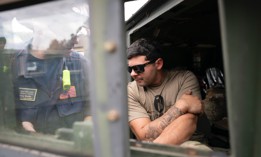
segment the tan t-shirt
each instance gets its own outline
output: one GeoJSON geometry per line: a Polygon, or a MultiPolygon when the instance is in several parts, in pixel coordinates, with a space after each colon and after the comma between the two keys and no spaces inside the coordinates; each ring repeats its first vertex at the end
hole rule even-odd
{"type": "Polygon", "coordinates": [[[192,94],[197,96],[201,98],[200,90],[198,81],[196,77],[192,72],[188,71],[172,70],[173,71],[168,71],[166,77],[161,85],[156,87],[142,87],[137,85],[136,81],[130,82],[128,85],[128,103],[129,117],[129,121],[139,118],[143,118],[147,117],[153,120],[159,117],[159,113],[155,110],[154,105],[154,96],[161,94],[164,100],[164,113],[173,105],[174,105],[177,100],[188,90],[192,90],[192,94]]]}

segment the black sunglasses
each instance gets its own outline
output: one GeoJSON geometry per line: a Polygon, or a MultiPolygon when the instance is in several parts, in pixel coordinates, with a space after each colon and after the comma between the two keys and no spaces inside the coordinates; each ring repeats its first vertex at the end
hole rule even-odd
{"type": "Polygon", "coordinates": [[[163,113],[164,107],[164,100],[162,96],[160,95],[156,95],[154,99],[154,106],[157,111],[161,114],[163,113]]]}
{"type": "Polygon", "coordinates": [[[144,72],[144,67],[149,64],[151,64],[155,62],[153,59],[152,61],[146,62],[148,63],[133,66],[128,66],[128,72],[131,73],[133,69],[135,72],[135,73],[139,74],[144,72]]]}

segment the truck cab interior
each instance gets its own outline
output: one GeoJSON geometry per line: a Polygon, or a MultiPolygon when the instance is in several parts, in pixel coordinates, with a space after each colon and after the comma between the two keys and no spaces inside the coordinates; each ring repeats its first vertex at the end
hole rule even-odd
{"type": "Polygon", "coordinates": [[[211,129],[208,135],[208,145],[215,149],[221,150],[229,153],[230,144],[229,143],[229,131],[227,119],[227,110],[225,94],[225,88],[221,39],[218,5],[216,0],[196,0],[192,1],[165,1],[169,5],[162,6],[163,3],[158,1],[151,1],[144,6],[126,22],[127,35],[129,44],[140,38],[147,38],[155,40],[161,45],[164,58],[164,65],[166,69],[180,68],[192,71],[197,77],[200,84],[203,99],[205,106],[205,112],[211,125],[211,129]]]}

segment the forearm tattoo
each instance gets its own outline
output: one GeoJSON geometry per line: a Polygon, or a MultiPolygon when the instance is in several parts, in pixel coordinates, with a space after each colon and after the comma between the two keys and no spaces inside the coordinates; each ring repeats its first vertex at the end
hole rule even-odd
{"type": "Polygon", "coordinates": [[[151,141],[152,141],[157,138],[166,127],[177,118],[182,115],[183,115],[182,111],[180,111],[180,109],[174,106],[172,106],[167,112],[157,119],[154,121],[158,121],[159,122],[149,124],[147,133],[145,135],[146,140],[151,141]]]}

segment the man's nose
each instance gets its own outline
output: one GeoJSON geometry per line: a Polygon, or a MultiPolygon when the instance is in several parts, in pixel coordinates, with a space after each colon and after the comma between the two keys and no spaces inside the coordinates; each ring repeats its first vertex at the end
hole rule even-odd
{"type": "Polygon", "coordinates": [[[130,74],[132,77],[135,76],[139,75],[132,69],[131,73],[130,74]]]}

